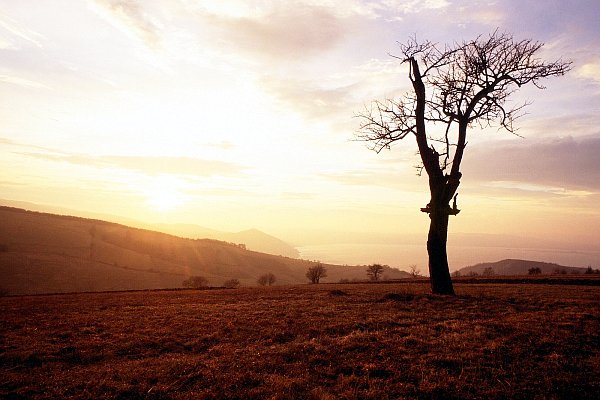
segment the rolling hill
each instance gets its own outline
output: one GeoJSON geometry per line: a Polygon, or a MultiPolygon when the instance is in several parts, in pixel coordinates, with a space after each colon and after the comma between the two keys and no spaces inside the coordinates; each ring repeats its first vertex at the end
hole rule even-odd
{"type": "MultiPolygon", "coordinates": [[[[187,239],[164,233],[131,227],[106,221],[28,211],[23,209],[0,206],[0,291],[11,294],[30,294],[64,292],[149,289],[181,287],[183,280],[190,276],[199,275],[208,279],[210,285],[219,286],[227,279],[236,278],[244,285],[254,285],[259,276],[268,272],[274,273],[278,284],[306,283],[305,272],[314,262],[250,251],[238,244],[208,239],[187,239]]],[[[326,265],[328,272],[325,282],[336,282],[342,279],[366,279],[365,266],[351,266],[326,265]]],[[[410,276],[405,272],[390,268],[383,277],[392,279],[403,278],[410,276]]]]}
{"type": "Polygon", "coordinates": [[[577,274],[584,273],[587,268],[565,266],[553,263],[513,259],[507,259],[496,262],[480,263],[475,265],[464,267],[458,270],[462,276],[466,276],[474,274],[481,275],[487,268],[491,268],[495,275],[527,275],[530,268],[539,268],[542,274],[553,274],[558,273],[577,274]]]}
{"type": "Polygon", "coordinates": [[[300,254],[296,248],[289,244],[273,236],[256,229],[251,229],[238,232],[225,232],[202,227],[197,225],[189,224],[155,224],[147,227],[153,230],[190,238],[205,238],[234,243],[244,244],[247,249],[270,254],[280,255],[285,257],[298,258],[300,254]]]}

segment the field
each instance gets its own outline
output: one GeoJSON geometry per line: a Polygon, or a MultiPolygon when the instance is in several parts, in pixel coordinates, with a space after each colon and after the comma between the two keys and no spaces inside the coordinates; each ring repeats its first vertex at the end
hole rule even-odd
{"type": "Polygon", "coordinates": [[[310,285],[195,291],[191,290],[68,294],[0,298],[0,397],[10,399],[72,398],[225,399],[482,399],[600,399],[600,286],[524,284],[456,284],[457,297],[429,296],[427,284],[394,283],[377,285],[361,284],[310,285]]]}

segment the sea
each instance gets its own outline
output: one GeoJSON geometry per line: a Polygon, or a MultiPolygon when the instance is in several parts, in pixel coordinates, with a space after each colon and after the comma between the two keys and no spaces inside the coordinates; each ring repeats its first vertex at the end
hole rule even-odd
{"type": "MultiPolygon", "coordinates": [[[[375,263],[396,267],[402,270],[408,270],[408,266],[415,265],[420,268],[422,273],[427,273],[427,257],[426,244],[376,244],[344,243],[339,244],[305,245],[298,248],[302,258],[327,263],[342,265],[369,265],[375,263]]],[[[590,250],[557,249],[539,248],[524,248],[448,245],[448,258],[451,271],[457,270],[463,267],[485,262],[494,262],[506,259],[518,259],[554,263],[566,266],[583,267],[591,266],[595,268],[600,268],[600,251],[590,250]]]]}

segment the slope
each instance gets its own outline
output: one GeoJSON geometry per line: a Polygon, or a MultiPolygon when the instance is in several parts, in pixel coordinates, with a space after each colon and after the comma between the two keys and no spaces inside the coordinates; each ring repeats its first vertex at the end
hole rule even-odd
{"type": "Polygon", "coordinates": [[[577,267],[563,266],[559,264],[525,260],[513,259],[506,259],[496,262],[481,263],[474,265],[465,267],[458,270],[462,276],[466,276],[472,274],[477,274],[481,275],[488,267],[496,275],[527,275],[530,268],[539,268],[542,274],[569,273],[584,273],[586,269],[577,267]]]}
{"type": "MultiPolygon", "coordinates": [[[[206,239],[186,239],[163,233],[131,227],[99,220],[42,213],[7,207],[0,207],[0,291],[11,294],[26,294],[83,291],[148,289],[180,287],[183,280],[192,275],[201,275],[208,279],[210,285],[218,286],[228,279],[235,278],[245,285],[254,285],[259,276],[268,272],[275,273],[278,284],[306,283],[305,272],[314,262],[272,255],[250,251],[236,244],[206,239]]],[[[362,279],[366,277],[364,267],[327,265],[329,282],[335,282],[341,279],[362,279]]],[[[404,272],[391,268],[386,275],[390,278],[400,278],[408,276],[404,272]]]]}

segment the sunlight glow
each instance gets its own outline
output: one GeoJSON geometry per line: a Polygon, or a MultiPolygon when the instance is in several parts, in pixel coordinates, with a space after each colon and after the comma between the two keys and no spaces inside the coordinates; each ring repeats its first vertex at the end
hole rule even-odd
{"type": "Polygon", "coordinates": [[[186,203],[186,197],[182,190],[182,181],[175,177],[167,175],[161,175],[161,176],[154,178],[145,184],[146,188],[142,188],[142,192],[146,199],[146,204],[154,210],[163,212],[175,210],[186,203]]]}

